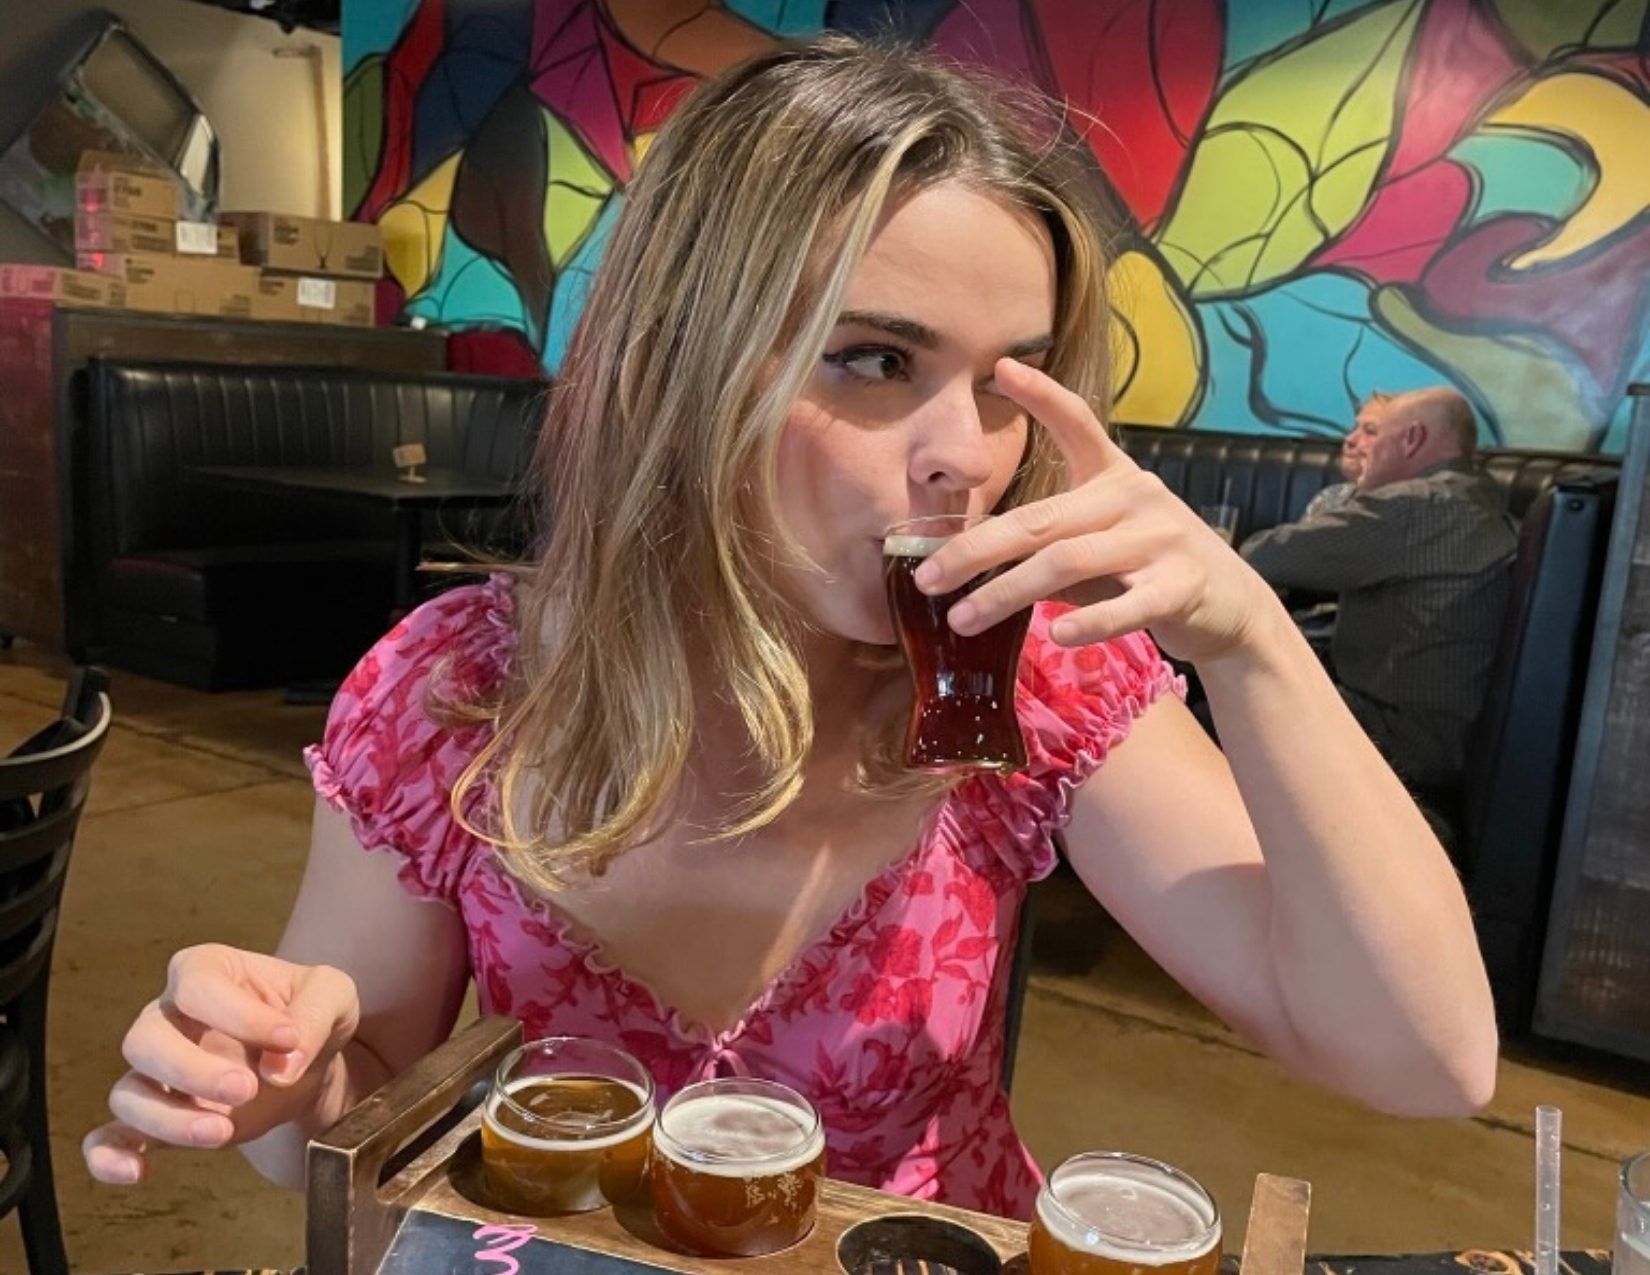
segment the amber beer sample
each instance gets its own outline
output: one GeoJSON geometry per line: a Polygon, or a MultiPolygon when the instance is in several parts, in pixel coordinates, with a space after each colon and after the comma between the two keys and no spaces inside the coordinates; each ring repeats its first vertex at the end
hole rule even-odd
{"type": "Polygon", "coordinates": [[[1073,1157],[1053,1172],[1039,1196],[1029,1236],[1030,1275],[1216,1275],[1220,1262],[1221,1225],[1217,1207],[1202,1187],[1186,1174],[1157,1161],[1121,1153],[1091,1153],[1073,1157]]]}
{"type": "Polygon", "coordinates": [[[639,1195],[647,1167],[655,1111],[652,1078],[626,1051],[581,1038],[561,1037],[534,1041],[512,1052],[501,1064],[484,1110],[482,1133],[483,1176],[490,1202],[509,1212],[540,1216],[586,1212],[639,1195]]]}
{"type": "Polygon", "coordinates": [[[950,607],[1007,567],[984,572],[956,590],[938,596],[925,595],[912,578],[923,561],[956,535],[988,519],[984,516],[946,516],[910,520],[891,527],[884,536],[884,579],[894,623],[914,684],[915,698],[907,730],[904,763],[910,769],[941,773],[978,769],[1011,772],[1025,768],[1027,760],[1014,700],[1018,662],[1031,614],[1028,608],[973,636],[958,635],[945,620],[950,607]]]}
{"type": "Polygon", "coordinates": [[[771,1081],[729,1078],[708,1081],[682,1089],[662,1109],[655,1132],[650,1181],[655,1218],[668,1239],[690,1253],[714,1257],[758,1256],[791,1247],[812,1230],[819,1184],[824,1175],[825,1139],[821,1119],[808,1100],[787,1087],[771,1081]]]}

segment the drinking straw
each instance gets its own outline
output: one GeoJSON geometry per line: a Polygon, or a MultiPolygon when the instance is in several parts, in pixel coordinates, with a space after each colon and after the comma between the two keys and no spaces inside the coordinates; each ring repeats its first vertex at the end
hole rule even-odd
{"type": "Polygon", "coordinates": [[[1560,1176],[1561,1110],[1551,1106],[1537,1106],[1536,1111],[1536,1139],[1535,1275],[1557,1275],[1560,1215],[1560,1176]]]}

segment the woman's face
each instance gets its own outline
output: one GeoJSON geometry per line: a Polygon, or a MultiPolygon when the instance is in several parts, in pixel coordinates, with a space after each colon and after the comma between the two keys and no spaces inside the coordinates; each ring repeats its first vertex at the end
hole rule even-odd
{"type": "Polygon", "coordinates": [[[1040,367],[1051,342],[1056,300],[1055,260],[1049,232],[1034,215],[957,186],[945,185],[919,192],[888,210],[852,280],[822,360],[789,414],[779,448],[777,483],[783,519],[819,569],[786,568],[783,587],[825,632],[860,642],[891,644],[895,639],[882,588],[882,534],[892,522],[937,513],[986,513],[996,505],[1016,472],[1027,440],[1026,413],[994,391],[993,365],[1006,355],[1040,367]]]}

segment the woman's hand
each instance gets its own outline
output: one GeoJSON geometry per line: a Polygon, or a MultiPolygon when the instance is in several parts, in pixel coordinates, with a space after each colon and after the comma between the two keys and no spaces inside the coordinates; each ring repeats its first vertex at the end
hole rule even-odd
{"type": "Polygon", "coordinates": [[[142,1011],[126,1035],[122,1052],[132,1069],[111,1089],[110,1108],[116,1119],[86,1136],[82,1151],[94,1179],[125,1185],[142,1180],[153,1144],[211,1149],[256,1139],[275,1127],[317,1113],[326,1124],[343,1112],[324,1112],[329,1088],[331,1065],[357,1030],[361,1011],[353,979],[328,966],[307,966],[216,944],[184,949],[171,959],[165,991],[142,1011]]]}
{"type": "Polygon", "coordinates": [[[1227,654],[1247,643],[1280,608],[1271,590],[1236,553],[1154,475],[1140,469],[1111,438],[1085,402],[1040,371],[1005,358],[995,368],[998,391],[1027,410],[1049,432],[1066,460],[1071,485],[1066,492],[1013,510],[959,536],[932,555],[914,577],[925,593],[940,594],[963,586],[981,572],[1006,563],[1017,563],[955,605],[948,616],[957,633],[976,634],[1040,600],[1061,599],[1079,607],[1051,625],[1051,637],[1064,646],[1085,645],[1146,628],[1170,656],[1198,663],[1227,654]]]}

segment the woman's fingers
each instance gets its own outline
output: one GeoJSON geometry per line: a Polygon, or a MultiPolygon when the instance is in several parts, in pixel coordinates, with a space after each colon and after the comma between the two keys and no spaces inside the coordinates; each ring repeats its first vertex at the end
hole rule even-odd
{"type": "Polygon", "coordinates": [[[1024,609],[1079,585],[1087,585],[1085,600],[1092,600],[1096,593],[1125,588],[1129,575],[1150,563],[1156,538],[1140,529],[1118,528],[1059,539],[975,590],[950,610],[948,618],[952,628],[964,636],[982,632],[1024,609]]]}
{"type": "Polygon", "coordinates": [[[199,1043],[202,1029],[168,1014],[159,1002],[153,1002],[140,1013],[122,1042],[122,1054],[129,1066],[162,1085],[192,1097],[217,1102],[234,1108],[253,1099],[258,1089],[257,1078],[248,1066],[210,1051],[199,1043]]]}
{"type": "Polygon", "coordinates": [[[1074,647],[1100,642],[1147,628],[1172,608],[1173,601],[1155,581],[1137,583],[1112,599],[1074,610],[1058,617],[1050,626],[1050,636],[1059,646],[1074,647]]]}
{"type": "Polygon", "coordinates": [[[118,1122],[110,1122],[88,1133],[82,1143],[83,1156],[91,1174],[98,1181],[113,1185],[131,1185],[140,1182],[147,1173],[148,1142],[138,1131],[118,1122]]]}
{"type": "Polygon", "coordinates": [[[220,1111],[210,1110],[186,1095],[165,1090],[145,1076],[129,1071],[110,1091],[109,1106],[117,1121],[149,1141],[184,1147],[215,1148],[226,1145],[233,1139],[235,1131],[231,1119],[220,1111]]]}
{"type": "Polygon", "coordinates": [[[1135,467],[1128,455],[1114,442],[1087,402],[1043,372],[1016,360],[1002,359],[995,365],[994,378],[999,391],[1024,409],[1043,426],[1064,456],[1072,485],[1079,485],[1109,469],[1135,467]]]}
{"type": "Polygon", "coordinates": [[[167,987],[160,1000],[161,1007],[229,1036],[253,1049],[282,1052],[298,1047],[300,1033],[289,1012],[257,994],[249,985],[249,972],[237,964],[241,955],[225,948],[208,945],[179,952],[169,964],[167,987]]]}

